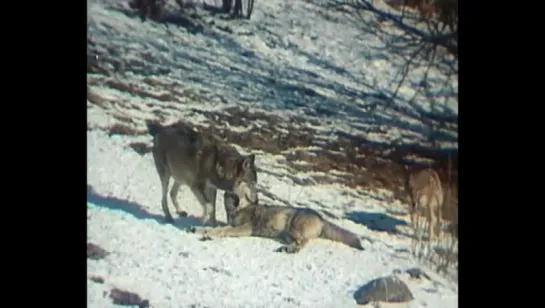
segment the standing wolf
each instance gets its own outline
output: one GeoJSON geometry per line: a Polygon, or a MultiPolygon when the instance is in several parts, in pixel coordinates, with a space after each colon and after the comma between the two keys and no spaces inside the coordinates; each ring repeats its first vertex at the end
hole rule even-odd
{"type": "MultiPolygon", "coordinates": [[[[420,240],[421,232],[417,226],[417,218],[421,208],[425,208],[427,217],[429,239],[433,240],[435,234],[434,229],[437,227],[440,233],[442,220],[443,191],[440,179],[438,174],[433,168],[427,168],[416,172],[410,172],[407,176],[406,189],[409,196],[410,206],[410,212],[411,222],[417,234],[417,238],[420,240]]],[[[408,167],[406,166],[406,170],[408,171],[408,167]]]]}
{"type": "Polygon", "coordinates": [[[224,190],[224,197],[227,216],[230,223],[230,217],[229,213],[233,213],[233,203],[237,203],[240,208],[257,202],[257,175],[254,162],[255,158],[253,154],[246,156],[241,155],[233,148],[213,137],[197,132],[187,124],[180,122],[167,126],[148,121],[147,125],[149,134],[153,137],[153,156],[156,168],[160,178],[162,187],[162,207],[167,222],[174,222],[168,208],[167,195],[170,177],[174,178],[174,183],[170,191],[171,200],[179,216],[187,216],[187,212],[181,209],[176,199],[179,189],[182,184],[188,185],[195,196],[203,207],[202,223],[217,226],[215,208],[217,189],[224,190]]]}
{"type": "Polygon", "coordinates": [[[246,207],[237,209],[233,217],[231,226],[220,227],[216,228],[195,228],[190,231],[207,236],[230,237],[242,237],[251,236],[273,238],[286,238],[291,239],[291,244],[278,248],[276,252],[297,253],[312,239],[317,238],[322,238],[340,242],[359,250],[363,250],[360,241],[356,235],[342,228],[327,221],[317,212],[312,209],[252,204],[246,207]]]}

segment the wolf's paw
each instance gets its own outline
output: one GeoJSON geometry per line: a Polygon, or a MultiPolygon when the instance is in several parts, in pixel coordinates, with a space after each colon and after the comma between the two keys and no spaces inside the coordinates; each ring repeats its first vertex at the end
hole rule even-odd
{"type": "Polygon", "coordinates": [[[287,246],[282,246],[275,250],[275,252],[279,252],[291,254],[299,252],[300,248],[296,246],[286,245],[287,246]]]}
{"type": "Polygon", "coordinates": [[[188,230],[192,233],[203,235],[208,235],[207,228],[205,227],[191,227],[187,228],[191,230],[188,230]]]}
{"type": "Polygon", "coordinates": [[[206,229],[207,228],[197,227],[190,227],[186,230],[189,232],[202,235],[202,237],[198,240],[203,241],[208,241],[213,239],[207,234],[206,229]]]}
{"type": "Polygon", "coordinates": [[[196,227],[192,226],[188,227],[185,229],[186,232],[191,233],[196,233],[196,227]]]}
{"type": "Polygon", "coordinates": [[[177,212],[178,216],[183,217],[187,217],[188,215],[188,213],[187,212],[182,210],[183,211],[179,211],[177,212]]]}
{"type": "Polygon", "coordinates": [[[274,251],[277,252],[285,252],[287,250],[287,246],[282,246],[278,248],[274,251]]]}
{"type": "Polygon", "coordinates": [[[213,239],[211,237],[207,235],[204,235],[198,240],[203,241],[209,241],[213,239]]]}

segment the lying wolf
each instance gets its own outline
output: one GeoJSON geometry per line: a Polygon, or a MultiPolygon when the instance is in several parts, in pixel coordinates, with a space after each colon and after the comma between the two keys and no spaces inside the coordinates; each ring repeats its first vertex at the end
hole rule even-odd
{"type": "Polygon", "coordinates": [[[278,248],[276,252],[297,253],[312,239],[317,238],[322,238],[340,242],[359,250],[363,250],[360,241],[356,235],[346,230],[327,221],[317,212],[311,209],[253,204],[242,208],[237,208],[233,216],[231,226],[212,228],[201,227],[199,228],[190,228],[189,231],[207,236],[228,237],[239,237],[252,236],[272,238],[287,238],[291,240],[291,244],[278,248]]]}
{"type": "MultiPolygon", "coordinates": [[[[170,177],[174,178],[174,183],[170,191],[171,200],[180,216],[187,216],[187,212],[181,209],[176,199],[179,190],[182,184],[188,185],[204,209],[202,219],[204,224],[217,225],[215,212],[216,194],[217,189],[224,190],[226,213],[233,213],[233,202],[240,208],[258,201],[256,183],[257,185],[257,174],[253,154],[246,156],[241,155],[233,148],[214,137],[197,132],[187,124],[180,122],[167,126],[163,126],[153,122],[147,122],[148,132],[153,138],[153,156],[156,168],[162,184],[162,207],[167,222],[174,222],[168,208],[167,195],[170,177]]],[[[228,215],[228,223],[230,220],[230,215],[228,215]]]]}

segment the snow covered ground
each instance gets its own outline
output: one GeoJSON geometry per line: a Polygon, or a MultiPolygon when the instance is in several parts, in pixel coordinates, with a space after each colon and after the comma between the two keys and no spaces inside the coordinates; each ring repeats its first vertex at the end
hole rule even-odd
{"type": "MultiPolygon", "coordinates": [[[[102,276],[107,283],[99,284],[89,281],[88,290],[88,303],[90,307],[110,307],[110,299],[103,296],[103,291],[114,286],[135,292],[148,299],[156,307],[354,307],[353,294],[359,286],[374,278],[390,274],[395,269],[402,270],[419,265],[406,254],[397,252],[410,248],[410,239],[371,230],[348,220],[331,220],[336,223],[373,241],[362,241],[366,251],[358,251],[334,242],[323,240],[313,241],[298,254],[290,255],[272,252],[282,244],[272,240],[259,238],[215,239],[211,241],[200,241],[199,236],[183,231],[193,220],[180,218],[175,226],[161,223],[163,215],[160,205],[160,186],[150,153],[142,157],[127,147],[124,138],[110,138],[103,132],[88,132],[88,240],[112,252],[107,258],[96,261],[88,260],[88,274],[102,276]]],[[[363,211],[373,213],[385,213],[378,199],[346,197],[341,186],[329,185],[299,187],[288,180],[259,173],[260,186],[270,187],[271,191],[289,200],[295,198],[305,206],[321,210],[320,204],[325,204],[333,214],[339,214],[351,203],[351,211],[363,211]]],[[[416,299],[405,307],[457,307],[456,286],[437,277],[442,286],[428,281],[421,283],[407,282],[416,299]]],[[[180,194],[181,202],[191,215],[198,216],[202,210],[187,188],[183,188],[180,194]]],[[[265,169],[275,169],[268,156],[257,156],[256,164],[265,169]]],[[[219,220],[225,221],[225,211],[218,205],[219,220]]],[[[223,204],[222,195],[218,194],[218,204],[223,204]]]]}
{"type": "MultiPolygon", "coordinates": [[[[297,254],[291,255],[272,252],[281,244],[273,240],[256,238],[220,239],[201,241],[197,235],[185,232],[185,228],[198,222],[191,218],[178,218],[175,226],[164,224],[160,201],[160,185],[151,154],[139,155],[127,145],[136,141],[150,143],[151,137],[145,134],[109,136],[106,130],[114,124],[128,125],[137,130],[144,130],[144,119],[158,119],[165,123],[182,119],[201,124],[206,120],[198,111],[215,111],[234,106],[277,113],[286,121],[296,114],[318,121],[316,133],[328,137],[333,129],[351,132],[380,127],[380,133],[365,133],[368,138],[383,142],[425,142],[428,131],[425,125],[384,108],[365,109],[376,102],[371,92],[392,91],[391,79],[396,73],[396,62],[383,54],[376,54],[377,39],[362,33],[333,13],[326,19],[310,1],[257,0],[251,21],[214,21],[216,26],[194,31],[172,25],[168,27],[127,15],[115,9],[126,5],[126,1],[104,0],[88,0],[88,37],[93,43],[90,48],[106,59],[114,59],[122,64],[124,72],[109,76],[88,74],[88,225],[88,240],[112,252],[105,259],[88,261],[88,275],[104,277],[104,284],[88,281],[88,306],[93,307],[109,307],[113,305],[104,292],[113,286],[138,293],[156,307],[355,307],[353,292],[363,284],[375,278],[415,266],[426,268],[403,252],[410,248],[410,239],[401,235],[374,230],[345,218],[348,213],[386,214],[387,209],[404,208],[402,204],[388,202],[391,192],[380,191],[357,194],[347,187],[337,184],[298,185],[291,177],[305,177],[289,171],[275,155],[257,151],[256,163],[264,172],[258,173],[259,187],[297,206],[306,206],[331,213],[329,220],[362,236],[365,251],[358,251],[334,242],[318,239],[297,254]],[[221,27],[230,27],[233,33],[222,31],[221,27]]],[[[435,275],[433,281],[414,281],[404,277],[416,299],[400,307],[457,307],[457,284],[435,275]]],[[[179,195],[180,203],[193,216],[201,215],[201,207],[185,186],[179,195]]],[[[457,114],[457,100],[448,100],[440,111],[457,114]]],[[[218,194],[218,219],[225,221],[222,194],[218,194]]],[[[391,218],[399,230],[405,230],[406,217],[391,218]]],[[[445,142],[444,146],[457,147],[457,134],[452,134],[452,142],[445,142]]],[[[408,85],[402,91],[402,97],[413,95],[408,85]]],[[[260,202],[276,203],[271,199],[260,195],[260,202]]],[[[442,76],[435,76],[438,84],[442,76]]]]}

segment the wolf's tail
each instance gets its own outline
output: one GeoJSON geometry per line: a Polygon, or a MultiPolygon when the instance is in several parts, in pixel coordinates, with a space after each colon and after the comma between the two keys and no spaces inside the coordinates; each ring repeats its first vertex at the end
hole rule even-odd
{"type": "Polygon", "coordinates": [[[147,120],[149,121],[146,121],[146,124],[148,132],[151,136],[154,136],[160,132],[163,127],[162,126],[162,125],[156,122],[147,120]]]}
{"type": "Polygon", "coordinates": [[[336,225],[330,222],[324,221],[324,225],[320,237],[322,238],[344,243],[344,244],[359,250],[364,250],[359,239],[355,234],[336,225]]]}

